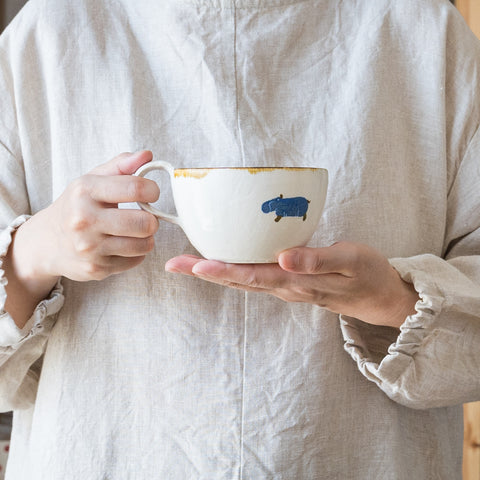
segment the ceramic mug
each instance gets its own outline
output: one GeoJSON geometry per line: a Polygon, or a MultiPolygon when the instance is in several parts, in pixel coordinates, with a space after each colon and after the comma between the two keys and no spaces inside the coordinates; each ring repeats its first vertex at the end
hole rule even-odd
{"type": "Polygon", "coordinates": [[[141,167],[134,175],[143,176],[154,170],[163,170],[169,173],[177,215],[164,212],[149,204],[139,203],[140,207],[158,217],[181,227],[191,243],[204,258],[218,260],[230,263],[275,263],[281,251],[291,247],[306,245],[316,230],[326,199],[328,176],[327,170],[323,168],[297,167],[265,167],[174,168],[169,162],[153,161],[141,167]]]}

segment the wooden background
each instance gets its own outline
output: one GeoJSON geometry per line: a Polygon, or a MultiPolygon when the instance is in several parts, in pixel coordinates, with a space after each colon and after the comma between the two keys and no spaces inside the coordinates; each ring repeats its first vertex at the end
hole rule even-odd
{"type": "MultiPolygon", "coordinates": [[[[464,445],[463,476],[463,480],[480,480],[480,402],[476,402],[464,405],[464,445]]],[[[456,0],[455,4],[466,20],[473,32],[480,38],[480,0],[456,0]]]]}
{"type": "Polygon", "coordinates": [[[476,35],[480,38],[480,0],[456,0],[455,4],[466,20],[470,27],[476,35]]]}

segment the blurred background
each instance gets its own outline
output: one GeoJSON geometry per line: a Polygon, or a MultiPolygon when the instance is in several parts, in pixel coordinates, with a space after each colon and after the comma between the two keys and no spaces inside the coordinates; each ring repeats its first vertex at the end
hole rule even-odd
{"type": "Polygon", "coordinates": [[[0,28],[2,31],[5,27],[11,20],[26,2],[26,0],[0,0],[0,28]]]}

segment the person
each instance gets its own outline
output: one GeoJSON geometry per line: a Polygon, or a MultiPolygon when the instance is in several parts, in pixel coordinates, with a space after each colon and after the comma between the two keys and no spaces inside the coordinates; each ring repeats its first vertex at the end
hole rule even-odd
{"type": "Polygon", "coordinates": [[[111,479],[331,479],[461,479],[463,402],[479,399],[480,291],[480,168],[480,45],[453,6],[445,0],[365,1],[305,0],[85,1],[31,0],[0,38],[0,198],[1,237],[0,408],[15,411],[7,480],[111,479]],[[161,221],[136,207],[136,202],[168,202],[163,179],[143,179],[131,174],[154,157],[180,166],[319,166],[329,169],[329,188],[324,214],[310,244],[280,253],[277,265],[236,265],[201,259],[178,227],[161,221]]]}

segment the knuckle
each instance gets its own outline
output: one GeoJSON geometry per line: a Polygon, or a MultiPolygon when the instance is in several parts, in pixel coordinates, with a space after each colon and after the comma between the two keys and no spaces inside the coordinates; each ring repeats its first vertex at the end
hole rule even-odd
{"type": "Polygon", "coordinates": [[[318,253],[316,249],[304,249],[299,257],[298,266],[298,270],[302,270],[302,273],[309,274],[314,274],[321,273],[325,267],[326,262],[323,256],[318,253]]]}
{"type": "Polygon", "coordinates": [[[92,223],[91,219],[81,211],[74,214],[70,217],[69,223],[70,229],[74,232],[81,232],[87,230],[92,223]]]}
{"type": "Polygon", "coordinates": [[[88,199],[89,195],[89,189],[81,179],[77,179],[72,183],[70,190],[71,199],[70,212],[66,221],[66,223],[72,232],[80,232],[85,230],[95,223],[95,219],[91,212],[89,212],[89,203],[88,199]]]}
{"type": "Polygon", "coordinates": [[[256,273],[255,269],[251,268],[245,279],[245,284],[250,286],[253,287],[258,287],[261,285],[260,284],[257,273],[256,273]]]}
{"type": "Polygon", "coordinates": [[[101,280],[107,277],[109,274],[105,269],[104,267],[99,264],[95,262],[87,262],[84,267],[84,272],[87,277],[93,280],[101,280]]]}
{"type": "Polygon", "coordinates": [[[96,243],[90,239],[86,238],[82,236],[83,237],[77,237],[74,242],[74,247],[77,253],[81,255],[84,255],[92,253],[95,249],[96,245],[96,243]]]}
{"type": "Polygon", "coordinates": [[[311,255],[311,258],[307,262],[305,266],[305,272],[308,274],[314,274],[320,272],[322,272],[325,266],[325,262],[324,258],[323,258],[318,255],[311,255]]]}
{"type": "Polygon", "coordinates": [[[70,185],[70,190],[71,194],[74,199],[81,199],[89,195],[90,191],[88,184],[89,175],[85,175],[72,181],[70,185]]]}

